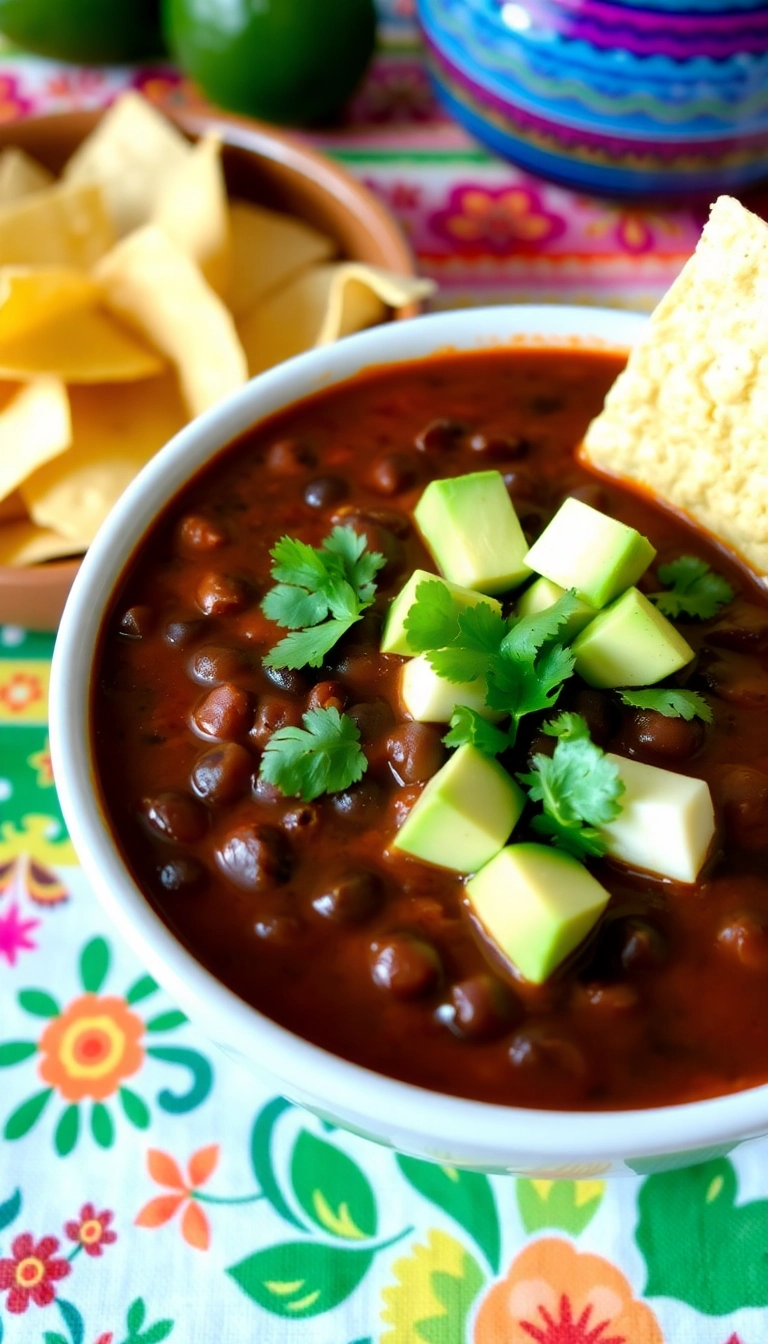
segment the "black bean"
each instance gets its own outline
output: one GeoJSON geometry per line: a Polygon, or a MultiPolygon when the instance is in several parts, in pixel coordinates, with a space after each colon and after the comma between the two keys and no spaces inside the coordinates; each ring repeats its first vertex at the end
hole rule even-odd
{"type": "Polygon", "coordinates": [[[121,618],[119,625],[119,632],[123,637],[136,640],[144,638],[151,633],[154,622],[154,614],[151,607],[144,605],[136,605],[127,609],[121,618]]]}
{"type": "Polygon", "coordinates": [[[317,460],[315,452],[306,444],[294,439],[284,439],[274,442],[267,450],[265,456],[265,464],[272,473],[279,476],[286,476],[297,475],[314,466],[317,460]]]}
{"type": "Polygon", "coordinates": [[[453,1033],[466,1040],[487,1040],[500,1036],[522,1017],[522,1007],[508,988],[493,975],[481,973],[454,984],[450,992],[450,1002],[442,1007],[448,1011],[439,1010],[439,1015],[453,1033]]]}
{"type": "Polygon", "coordinates": [[[768,776],[763,771],[747,766],[721,767],[712,782],[715,801],[721,812],[727,839],[735,845],[753,851],[768,849],[768,776]]]}
{"type": "Polygon", "coordinates": [[[198,605],[206,616],[220,616],[244,610],[250,599],[249,589],[244,581],[234,576],[212,571],[203,577],[198,584],[196,598],[198,605]]]}
{"type": "Polygon", "coordinates": [[[210,690],[196,706],[192,715],[193,724],[198,731],[210,737],[222,740],[235,741],[246,736],[252,725],[254,716],[251,698],[248,693],[231,683],[225,683],[210,690]]]}
{"type": "Polygon", "coordinates": [[[182,649],[186,648],[205,630],[205,622],[200,619],[190,620],[177,619],[168,622],[165,628],[163,636],[167,644],[182,649]]]}
{"type": "Polygon", "coordinates": [[[338,877],[324,884],[322,889],[312,900],[313,909],[324,918],[341,925],[353,925],[361,923],[373,914],[380,905],[383,894],[383,882],[378,874],[362,868],[351,868],[338,877]]]}
{"type": "Polygon", "coordinates": [[[318,832],[322,821],[320,809],[314,803],[304,803],[289,810],[283,815],[281,824],[286,832],[294,839],[300,841],[305,841],[318,832]]]}
{"type": "Polygon", "coordinates": [[[210,748],[198,758],[191,773],[191,784],[197,795],[207,802],[218,804],[229,804],[242,795],[249,786],[253,770],[253,760],[246,748],[235,742],[227,742],[210,748]]]}
{"type": "Polygon", "coordinates": [[[395,722],[395,716],[391,706],[386,700],[380,698],[375,700],[354,704],[348,708],[347,713],[357,726],[363,746],[372,744],[376,738],[393,727],[395,722]]]}
{"type": "Polygon", "coordinates": [[[165,863],[158,871],[159,881],[164,890],[170,893],[189,893],[199,890],[204,884],[207,877],[207,872],[203,865],[194,858],[189,856],[180,856],[165,863]]]}
{"type": "Polygon", "coordinates": [[[697,718],[688,720],[666,716],[654,710],[640,709],[627,714],[622,736],[627,755],[647,754],[670,761],[684,761],[696,754],[703,744],[705,736],[705,724],[697,718]]]}
{"type": "Polygon", "coordinates": [[[717,939],[719,947],[741,965],[749,969],[764,972],[768,969],[768,930],[764,918],[747,912],[731,917],[719,931],[717,939]]]}
{"type": "Polygon", "coordinates": [[[348,485],[341,477],[331,474],[317,477],[308,482],[304,488],[303,497],[306,504],[313,509],[322,510],[332,507],[348,495],[348,485]]]}
{"type": "Polygon", "coordinates": [[[371,944],[372,963],[371,972],[373,981],[376,986],[397,998],[407,1000],[420,997],[430,992],[440,980],[442,967],[436,948],[422,940],[404,934],[394,936],[383,942],[378,941],[371,944]]]}
{"type": "Polygon", "coordinates": [[[587,1073],[587,1063],[581,1048],[565,1034],[544,1024],[533,1024],[516,1033],[509,1046],[509,1060],[514,1067],[523,1070],[544,1068],[576,1078],[583,1078],[587,1073]]]}
{"type": "Polygon", "coordinates": [[[147,824],[154,833],[164,839],[177,844],[192,844],[199,840],[206,834],[208,827],[208,816],[202,804],[189,795],[178,791],[167,790],[146,798],[142,802],[141,813],[147,824]]]}
{"type": "Polygon", "coordinates": [[[308,683],[300,671],[288,668],[264,667],[264,673],[273,685],[290,694],[303,696],[308,691],[308,683]]]}
{"type": "Polygon", "coordinates": [[[318,683],[311,689],[307,698],[307,709],[326,708],[334,708],[339,712],[343,711],[348,699],[348,693],[346,689],[340,682],[332,680],[326,680],[318,683]]]}
{"type": "Polygon", "coordinates": [[[230,645],[216,644],[211,643],[202,646],[194,652],[190,661],[190,671],[193,678],[200,683],[208,685],[222,685],[253,669],[251,660],[246,652],[230,645]]]}
{"type": "Polygon", "coordinates": [[[301,727],[302,715],[301,705],[285,697],[281,697],[265,695],[260,699],[253,723],[248,736],[251,743],[260,749],[264,748],[274,733],[284,727],[301,727]]]}
{"type": "Polygon", "coordinates": [[[177,528],[176,535],[178,549],[184,554],[194,555],[219,549],[228,543],[229,538],[225,527],[218,521],[214,521],[201,514],[189,514],[182,518],[177,528]]]}
{"type": "Polygon", "coordinates": [[[418,451],[428,454],[439,454],[455,447],[463,432],[463,426],[453,421],[446,419],[435,419],[423,428],[415,437],[415,445],[418,451]]]}
{"type": "Polygon", "coordinates": [[[380,814],[383,801],[383,794],[381,789],[375,782],[368,780],[362,783],[358,783],[343,791],[332,795],[333,808],[336,814],[361,826],[371,825],[380,814]]]}
{"type": "Polygon", "coordinates": [[[217,859],[223,872],[236,886],[248,891],[263,891],[288,880],[292,864],[290,847],[283,832],[277,827],[259,823],[243,823],[228,832],[217,851],[217,859]]]}
{"type": "Polygon", "coordinates": [[[498,434],[487,434],[478,432],[472,435],[469,441],[469,446],[472,451],[487,459],[519,460],[528,453],[530,445],[526,440],[518,436],[498,434]]]}
{"type": "Polygon", "coordinates": [[[396,727],[387,739],[387,752],[392,770],[399,784],[411,784],[431,778],[445,762],[448,753],[442,741],[440,730],[431,725],[414,722],[407,722],[396,727]]]}
{"type": "Polygon", "coordinates": [[[418,467],[414,460],[402,454],[393,453],[382,457],[374,465],[371,475],[371,483],[374,489],[384,496],[393,496],[403,493],[413,487],[418,479],[418,467]]]}
{"type": "Polygon", "coordinates": [[[628,972],[642,972],[654,969],[666,961],[669,950],[667,940],[662,932],[653,924],[639,918],[630,917],[616,922],[614,936],[619,963],[628,972]]]}

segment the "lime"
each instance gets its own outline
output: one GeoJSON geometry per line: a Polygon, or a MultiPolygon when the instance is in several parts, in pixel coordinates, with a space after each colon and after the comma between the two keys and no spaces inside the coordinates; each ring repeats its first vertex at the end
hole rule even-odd
{"type": "Polygon", "coordinates": [[[0,0],[0,32],[20,47],[51,58],[87,64],[135,61],[160,54],[163,48],[159,22],[159,0],[0,0]]]}
{"type": "Polygon", "coordinates": [[[344,104],[362,76],[375,45],[376,19],[374,0],[163,0],[163,20],[168,44],[176,59],[212,101],[228,109],[283,124],[306,125],[329,119],[344,104]]]}

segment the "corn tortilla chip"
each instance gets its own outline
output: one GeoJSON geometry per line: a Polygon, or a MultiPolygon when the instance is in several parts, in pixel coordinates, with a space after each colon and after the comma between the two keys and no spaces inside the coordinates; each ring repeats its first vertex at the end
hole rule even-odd
{"type": "Polygon", "coordinates": [[[78,549],[71,541],[51,529],[40,528],[27,520],[0,524],[0,566],[23,567],[78,554],[78,549]]]}
{"type": "Polygon", "coordinates": [[[4,499],[17,489],[31,472],[64,451],[71,441],[71,426],[69,405],[66,388],[60,380],[53,378],[44,378],[18,389],[0,414],[0,499],[4,499]]]}
{"type": "Polygon", "coordinates": [[[155,351],[150,349],[119,321],[97,309],[85,309],[63,314],[42,326],[9,340],[0,341],[0,377],[26,381],[44,374],[52,374],[71,384],[133,381],[147,378],[161,371],[164,363],[155,351]]]}
{"type": "Polygon", "coordinates": [[[21,149],[16,147],[8,147],[0,152],[0,205],[8,204],[52,185],[55,179],[52,173],[21,149]]]}
{"type": "Polygon", "coordinates": [[[0,525],[7,523],[25,520],[29,522],[27,510],[20,492],[16,490],[4,499],[0,499],[0,525]]]}
{"type": "Polygon", "coordinates": [[[398,276],[383,269],[350,262],[323,265],[304,270],[283,288],[269,296],[237,325],[252,376],[306,349],[325,344],[374,324],[384,318],[388,306],[398,306],[412,299],[424,297],[434,290],[431,281],[398,276]]]}
{"type": "Polygon", "coordinates": [[[120,237],[148,221],[169,177],[182,166],[190,152],[189,142],[174,126],[137,93],[130,91],[121,96],[104,115],[96,128],[72,155],[64,170],[63,180],[71,184],[98,184],[103,192],[107,210],[117,236],[120,237]]]}
{"type": "Polygon", "coordinates": [[[0,267],[0,342],[12,339],[61,315],[96,304],[99,297],[99,287],[83,272],[56,267],[10,267],[0,267]]]}
{"type": "Polygon", "coordinates": [[[226,191],[221,159],[221,141],[217,136],[209,135],[197,142],[180,165],[170,175],[157,201],[152,220],[180,250],[196,262],[209,284],[221,295],[227,290],[230,271],[230,233],[226,191]]]}
{"type": "Polygon", "coordinates": [[[296,274],[307,267],[328,260],[337,250],[333,240],[298,219],[271,211],[244,201],[234,200],[230,203],[230,223],[232,256],[230,285],[226,296],[229,307],[236,317],[244,315],[269,293],[283,286],[296,274]]]}
{"type": "Polygon", "coordinates": [[[109,256],[105,257],[95,272],[108,306],[142,333],[175,364],[188,413],[195,417],[240,385],[247,379],[247,364],[231,315],[192,261],[174,246],[157,226],[147,226],[121,241],[109,256]]]}
{"type": "Polygon", "coordinates": [[[46,265],[87,270],[114,245],[114,233],[99,189],[92,185],[57,184],[13,202],[0,206],[0,265],[46,265]]]}
{"type": "Polygon", "coordinates": [[[38,469],[21,484],[21,493],[31,518],[38,526],[51,528],[70,539],[70,548],[85,550],[111,508],[142,466],[186,423],[187,417],[175,375],[169,370],[161,377],[121,386],[77,387],[70,389],[72,421],[72,446],[59,458],[38,469]]]}
{"type": "Polygon", "coordinates": [[[588,429],[583,450],[586,459],[607,472],[632,479],[688,515],[746,559],[761,574],[768,570],[768,226],[730,197],[717,199],[695,252],[653,314],[641,341],[631,352],[627,367],[606,397],[605,408],[588,429]]]}

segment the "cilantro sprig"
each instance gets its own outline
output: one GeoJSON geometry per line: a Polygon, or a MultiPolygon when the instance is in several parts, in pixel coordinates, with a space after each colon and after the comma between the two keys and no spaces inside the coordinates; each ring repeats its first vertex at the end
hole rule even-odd
{"type": "Polygon", "coordinates": [[[318,548],[288,536],[282,537],[270,552],[273,562],[271,573],[276,583],[263,600],[262,609],[267,617],[291,631],[263,659],[269,667],[297,669],[306,665],[320,667],[328,652],[372,603],[375,595],[375,576],[385,563],[384,555],[366,550],[366,541],[349,526],[336,526],[318,548]]]}
{"type": "Polygon", "coordinates": [[[497,756],[510,746],[509,733],[495,726],[476,711],[466,706],[456,706],[451,718],[449,731],[442,739],[447,746],[454,747],[471,744],[489,756],[497,756]]]}
{"type": "MultiPolygon", "coordinates": [[[[556,702],[564,681],[572,674],[575,660],[571,651],[555,641],[558,631],[578,605],[574,593],[568,592],[546,610],[531,616],[505,618],[487,602],[461,610],[441,584],[426,579],[416,587],[415,600],[404,623],[410,644],[416,653],[425,652],[434,672],[456,685],[484,678],[487,686],[486,705],[502,716],[511,716],[504,746],[514,745],[521,719],[527,714],[550,709],[556,702]]],[[[472,716],[453,714],[449,746],[473,740],[478,745],[479,726],[472,716]]],[[[494,754],[504,749],[493,735],[484,735],[485,740],[495,743],[494,754]]]]}
{"type": "Polygon", "coordinates": [[[303,728],[289,726],[275,731],[266,745],[260,768],[260,777],[278,788],[284,795],[297,796],[308,803],[322,794],[339,792],[360,780],[367,767],[367,760],[361,748],[359,730],[353,719],[333,707],[309,710],[302,716],[303,728]]]}
{"type": "Polygon", "coordinates": [[[705,561],[693,556],[682,556],[667,564],[659,566],[657,571],[660,582],[666,586],[664,590],[648,595],[666,617],[686,616],[704,620],[714,617],[722,607],[732,601],[735,592],[723,576],[713,571],[705,561]]]}
{"type": "Polygon", "coordinates": [[[644,709],[652,710],[666,717],[683,719],[689,721],[697,717],[707,723],[711,723],[713,719],[712,709],[704,697],[696,692],[674,688],[650,688],[645,690],[635,691],[620,690],[619,694],[623,702],[629,706],[644,709]]]}
{"type": "Polygon", "coordinates": [[[543,726],[543,733],[559,738],[552,757],[538,753],[533,758],[534,771],[516,776],[527,789],[531,802],[542,802],[543,810],[534,816],[531,823],[534,830],[580,860],[605,854],[605,846],[596,828],[616,818],[621,810],[620,798],[625,790],[617,768],[591,739],[586,721],[576,713],[565,712],[543,726]]]}

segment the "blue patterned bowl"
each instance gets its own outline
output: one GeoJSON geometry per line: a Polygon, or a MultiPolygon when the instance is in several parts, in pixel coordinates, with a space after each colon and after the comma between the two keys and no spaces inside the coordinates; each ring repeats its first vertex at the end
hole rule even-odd
{"type": "Polygon", "coordinates": [[[709,194],[739,188],[768,174],[768,5],[754,0],[617,0],[417,0],[433,78],[442,101],[465,128],[496,151],[528,169],[581,190],[623,195],[709,194]]]}

